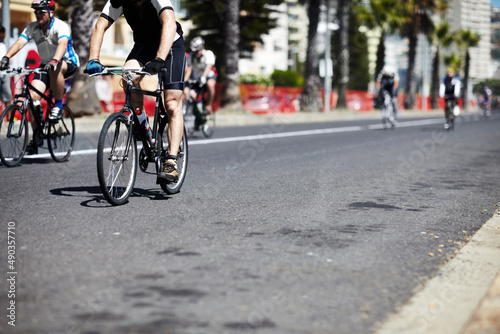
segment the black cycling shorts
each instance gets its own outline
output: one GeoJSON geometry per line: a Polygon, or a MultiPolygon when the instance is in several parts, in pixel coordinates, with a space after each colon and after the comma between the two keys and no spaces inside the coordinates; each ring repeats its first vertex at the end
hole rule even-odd
{"type": "MultiPolygon", "coordinates": [[[[63,61],[65,61],[67,65],[67,69],[64,75],[65,80],[66,79],[70,77],[77,71],[78,67],[71,61],[67,59],[63,59],[63,61]]],[[[35,73],[33,79],[34,80],[39,80],[43,82],[46,85],[47,89],[50,87],[50,81],[48,73],[44,72],[40,73],[35,73]]],[[[45,65],[46,64],[44,64],[39,67],[44,69],[45,65]]]]}
{"type": "MultiPolygon", "coordinates": [[[[183,90],[184,86],[184,76],[186,61],[183,36],[173,42],[173,44],[165,62],[165,66],[167,71],[163,81],[165,90],[183,90]]],[[[156,58],[157,49],[149,48],[146,46],[136,43],[127,58],[127,60],[135,59],[143,66],[148,62],[156,58]]]]}

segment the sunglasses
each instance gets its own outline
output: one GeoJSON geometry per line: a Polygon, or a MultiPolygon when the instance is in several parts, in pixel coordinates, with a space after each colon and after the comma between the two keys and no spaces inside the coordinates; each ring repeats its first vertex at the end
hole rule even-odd
{"type": "Polygon", "coordinates": [[[44,15],[42,14],[47,13],[50,11],[48,10],[36,10],[34,11],[35,15],[44,15]]]}

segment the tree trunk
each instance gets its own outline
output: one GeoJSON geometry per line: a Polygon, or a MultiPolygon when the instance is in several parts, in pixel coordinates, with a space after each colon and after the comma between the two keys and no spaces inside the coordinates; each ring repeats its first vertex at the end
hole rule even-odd
{"type": "Polygon", "coordinates": [[[310,0],[309,3],[308,14],[309,18],[308,39],[304,78],[304,87],[300,99],[301,110],[308,111],[319,112],[321,109],[321,99],[319,91],[320,81],[317,73],[318,65],[318,57],[316,51],[317,29],[319,21],[320,9],[320,0],[310,0]]]}
{"type": "Polygon", "coordinates": [[[385,64],[385,32],[383,29],[381,35],[379,42],[377,50],[377,54],[375,74],[375,81],[382,70],[385,64]]]}
{"type": "Polygon", "coordinates": [[[224,42],[225,54],[225,73],[223,81],[223,86],[221,94],[221,106],[231,110],[242,111],[241,97],[239,87],[239,70],[238,66],[239,56],[239,36],[240,32],[239,25],[239,12],[240,4],[239,0],[227,0],[226,5],[226,10],[224,13],[224,34],[225,38],[224,42]]]}
{"type": "Polygon", "coordinates": [[[347,84],[349,80],[349,14],[350,0],[340,0],[338,5],[339,17],[339,64],[339,73],[340,75],[339,82],[338,99],[336,108],[347,108],[346,97],[347,84]]]}
{"type": "Polygon", "coordinates": [[[467,111],[469,103],[468,98],[468,83],[469,79],[470,59],[470,54],[468,49],[466,53],[464,69],[464,75],[462,91],[462,97],[463,109],[467,111]]]}
{"type": "Polygon", "coordinates": [[[433,61],[432,73],[431,86],[432,84],[431,98],[430,100],[432,109],[436,109],[439,107],[438,105],[439,87],[440,83],[439,81],[439,77],[440,61],[439,63],[440,55],[440,49],[438,45],[433,61]]]}
{"type": "Polygon", "coordinates": [[[405,93],[406,93],[404,104],[405,109],[411,109],[414,107],[415,103],[416,86],[415,81],[415,72],[414,74],[416,54],[417,38],[415,27],[412,27],[412,30],[410,34],[409,41],[408,69],[407,74],[406,89],[405,93]]]}
{"type": "Polygon", "coordinates": [[[83,70],[88,60],[90,39],[94,17],[93,10],[93,0],[79,0],[74,3],[71,16],[71,25],[73,46],[79,58],[81,66],[71,79],[71,91],[68,95],[67,102],[68,105],[76,116],[90,115],[101,112],[100,104],[95,87],[95,80],[88,77],[88,74],[83,74],[83,70]]]}

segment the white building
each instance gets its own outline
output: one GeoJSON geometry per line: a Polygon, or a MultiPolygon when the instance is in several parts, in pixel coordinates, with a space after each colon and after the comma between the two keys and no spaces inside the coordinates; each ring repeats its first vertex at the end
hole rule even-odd
{"type": "Polygon", "coordinates": [[[451,3],[451,7],[448,11],[446,18],[450,24],[451,31],[462,29],[468,29],[479,34],[481,38],[478,47],[470,49],[471,62],[470,73],[470,78],[474,81],[478,81],[492,77],[491,66],[491,4],[490,0],[456,0],[451,3]]]}

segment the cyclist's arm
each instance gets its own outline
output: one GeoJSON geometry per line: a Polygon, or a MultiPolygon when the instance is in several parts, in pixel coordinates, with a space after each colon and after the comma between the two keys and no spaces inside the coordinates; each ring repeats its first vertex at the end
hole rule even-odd
{"type": "Polygon", "coordinates": [[[212,66],[214,65],[207,64],[207,65],[204,71],[202,76],[206,78],[208,78],[208,76],[211,70],[212,70],[212,66]]]}
{"type": "Polygon", "coordinates": [[[185,73],[185,79],[186,81],[190,79],[192,72],[192,67],[190,66],[186,66],[185,73]]]}
{"type": "Polygon", "coordinates": [[[5,55],[6,56],[10,58],[11,58],[19,52],[28,42],[28,40],[22,37],[19,37],[17,41],[11,46],[5,55]]]}
{"type": "Polygon", "coordinates": [[[68,39],[67,37],[63,37],[58,40],[58,45],[55,54],[53,55],[53,59],[55,59],[59,61],[61,61],[66,51],[68,43],[68,39]]]}
{"type": "Polygon", "coordinates": [[[112,25],[112,22],[105,18],[101,16],[97,21],[95,25],[91,36],[89,56],[89,60],[98,59],[100,54],[100,50],[102,45],[104,34],[108,28],[112,25]]]}
{"type": "Polygon", "coordinates": [[[160,58],[164,60],[166,59],[174,41],[176,33],[177,27],[174,12],[170,9],[165,9],[160,14],[160,20],[162,23],[162,29],[160,45],[157,52],[156,57],[160,58]]]}

